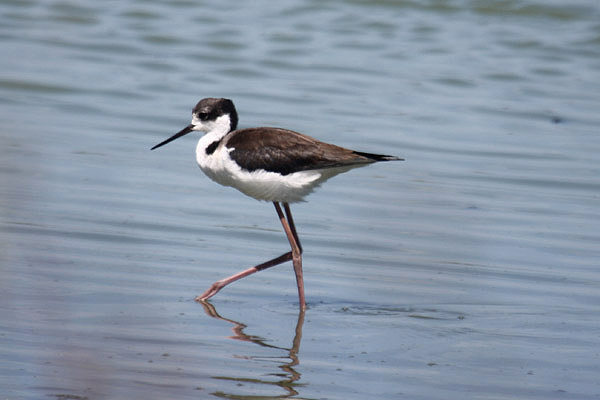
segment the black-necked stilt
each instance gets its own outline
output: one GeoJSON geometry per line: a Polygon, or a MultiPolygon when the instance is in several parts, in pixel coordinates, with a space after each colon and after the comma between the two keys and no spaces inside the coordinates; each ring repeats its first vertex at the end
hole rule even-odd
{"type": "Polygon", "coordinates": [[[198,142],[196,149],[196,160],[203,172],[210,178],[220,184],[233,187],[254,199],[272,201],[291,247],[291,251],[271,260],[216,282],[195,300],[203,301],[213,296],[225,286],[241,278],[292,259],[297,282],[300,308],[305,309],[305,302],[302,269],[302,248],[296,231],[289,204],[301,201],[318,186],[329,178],[354,168],[380,161],[403,160],[397,157],[355,151],[319,141],[309,136],[285,129],[269,127],[250,128],[237,130],[238,116],[232,100],[223,98],[204,98],[194,107],[191,124],[169,138],[153,147],[153,150],[193,131],[205,132],[198,142]],[[283,203],[285,216],[279,204],[283,203]]]}

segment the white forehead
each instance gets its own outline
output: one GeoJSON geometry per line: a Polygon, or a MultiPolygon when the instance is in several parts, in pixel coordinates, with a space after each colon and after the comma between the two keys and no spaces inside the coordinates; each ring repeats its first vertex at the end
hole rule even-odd
{"type": "Polygon", "coordinates": [[[211,131],[216,130],[222,131],[223,130],[229,131],[230,127],[230,114],[224,114],[218,117],[214,120],[201,121],[194,112],[191,123],[195,127],[192,129],[207,132],[211,131]]]}

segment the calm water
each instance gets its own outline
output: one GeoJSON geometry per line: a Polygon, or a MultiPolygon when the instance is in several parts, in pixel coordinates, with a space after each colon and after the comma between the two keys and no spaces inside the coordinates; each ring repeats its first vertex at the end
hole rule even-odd
{"type": "Polygon", "coordinates": [[[0,2],[0,399],[276,399],[600,399],[600,5],[594,1],[384,1],[263,1],[247,3],[212,1],[54,1],[13,0],[0,2]],[[193,134],[151,153],[149,148],[188,124],[193,104],[207,96],[231,97],[236,103],[243,127],[260,125],[283,126],[358,150],[393,154],[407,158],[404,163],[383,163],[335,177],[304,203],[293,207],[305,254],[305,279],[309,309],[299,316],[292,266],[283,265],[228,286],[206,308],[192,300],[216,280],[285,252],[288,246],[272,207],[210,182],[195,165],[193,134]]]}

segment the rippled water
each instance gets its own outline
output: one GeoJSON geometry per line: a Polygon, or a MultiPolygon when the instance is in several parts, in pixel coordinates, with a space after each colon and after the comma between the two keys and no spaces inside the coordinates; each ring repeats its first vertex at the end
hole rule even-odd
{"type": "Polygon", "coordinates": [[[1,399],[264,398],[349,399],[587,399],[600,397],[600,245],[600,135],[600,6],[591,1],[296,1],[268,2],[166,1],[93,2],[18,0],[0,2],[0,395],[1,399]],[[282,126],[358,150],[393,154],[406,158],[404,163],[381,163],[336,177],[293,211],[304,248],[305,279],[309,310],[299,315],[292,267],[286,264],[235,283],[204,306],[192,301],[214,281],[288,250],[272,207],[210,182],[195,165],[193,135],[150,153],[149,148],[188,124],[193,104],[207,96],[231,97],[236,103],[243,127],[261,125],[282,126]]]}

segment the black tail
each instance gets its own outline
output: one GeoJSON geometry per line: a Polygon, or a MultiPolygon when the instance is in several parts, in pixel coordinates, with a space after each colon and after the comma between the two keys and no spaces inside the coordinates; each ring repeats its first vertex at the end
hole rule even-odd
{"type": "Polygon", "coordinates": [[[362,156],[374,161],[393,161],[397,160],[400,161],[404,161],[404,159],[389,155],[384,155],[368,153],[356,151],[353,152],[356,154],[362,156]]]}

